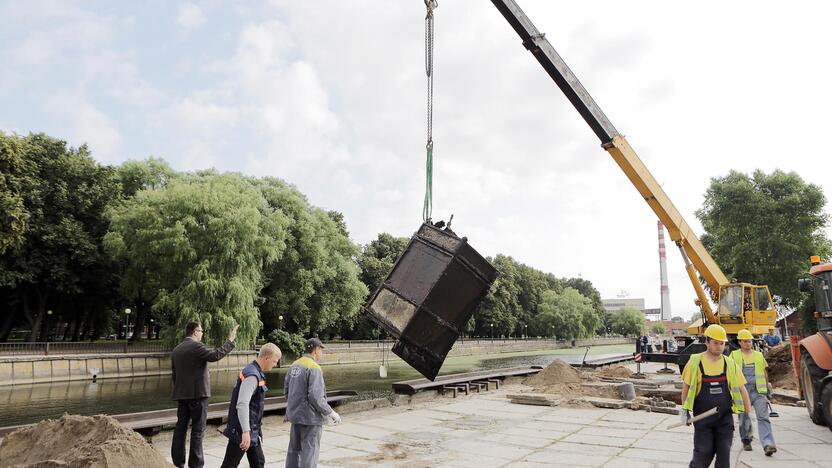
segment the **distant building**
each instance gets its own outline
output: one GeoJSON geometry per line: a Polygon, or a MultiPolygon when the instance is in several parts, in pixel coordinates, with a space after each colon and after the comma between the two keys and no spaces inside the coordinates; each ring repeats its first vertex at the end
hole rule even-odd
{"type": "Polygon", "coordinates": [[[614,299],[602,299],[603,306],[607,312],[615,313],[624,308],[634,308],[643,312],[645,308],[645,302],[643,298],[616,298],[614,299]]]}
{"type": "Polygon", "coordinates": [[[646,309],[641,309],[647,319],[652,321],[661,320],[662,309],[660,308],[650,308],[646,309]]]}

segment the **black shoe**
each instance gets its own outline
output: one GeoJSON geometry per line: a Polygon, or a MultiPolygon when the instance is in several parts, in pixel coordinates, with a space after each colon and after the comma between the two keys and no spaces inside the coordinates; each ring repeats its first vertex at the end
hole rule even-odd
{"type": "Polygon", "coordinates": [[[777,448],[773,446],[767,446],[765,447],[764,448],[764,452],[766,456],[770,456],[776,452],[777,452],[777,448]]]}
{"type": "Polygon", "coordinates": [[[746,451],[752,451],[752,447],[750,442],[743,442],[743,450],[746,451]]]}

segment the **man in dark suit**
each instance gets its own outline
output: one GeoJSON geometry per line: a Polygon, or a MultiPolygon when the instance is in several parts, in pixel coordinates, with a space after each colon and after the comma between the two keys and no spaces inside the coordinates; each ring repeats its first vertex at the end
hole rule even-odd
{"type": "Polygon", "coordinates": [[[221,347],[210,350],[202,343],[203,329],[199,323],[191,322],[186,325],[186,338],[172,351],[172,378],[173,382],[172,399],[178,401],[177,422],[171,448],[172,461],[178,467],[185,467],[185,440],[189,423],[191,423],[190,453],[188,460],[189,467],[195,468],[204,466],[204,458],[202,448],[202,440],[207,418],[208,399],[211,395],[208,362],[216,362],[233,350],[238,326],[235,325],[229,334],[228,339],[221,347]]]}

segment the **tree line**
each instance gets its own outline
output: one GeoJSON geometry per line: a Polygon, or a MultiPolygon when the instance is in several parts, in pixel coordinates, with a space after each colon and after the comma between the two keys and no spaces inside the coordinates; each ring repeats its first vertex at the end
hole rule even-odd
{"type": "MultiPolygon", "coordinates": [[[[159,329],[163,340],[175,342],[188,321],[200,321],[209,339],[219,341],[235,323],[240,325],[239,338],[243,343],[271,335],[286,344],[298,344],[301,336],[318,335],[326,338],[379,339],[379,329],[359,310],[370,292],[383,281],[409,240],[384,233],[364,247],[351,242],[342,213],[315,208],[299,190],[281,179],[212,171],[176,172],[163,160],[154,158],[112,166],[97,164],[87,147],[71,148],[64,142],[40,133],[26,136],[0,134],[0,206],[3,214],[0,230],[0,341],[9,340],[12,328],[27,330],[28,341],[43,341],[51,330],[61,333],[51,339],[74,341],[99,338],[113,332],[127,334],[126,320],[132,330],[159,329]]],[[[604,330],[604,317],[599,294],[586,279],[560,279],[500,255],[491,260],[498,269],[498,280],[477,310],[465,332],[481,336],[531,335],[583,338],[604,330]]],[[[131,340],[142,339],[137,331],[131,340]]]]}
{"type": "MultiPolygon", "coordinates": [[[[176,172],[164,160],[153,158],[110,166],[97,163],[86,146],[71,149],[64,141],[41,134],[18,135],[0,133],[0,329],[0,341],[8,340],[12,329],[28,330],[27,340],[41,341],[49,329],[60,333],[58,340],[94,339],[124,330],[124,309],[131,308],[130,327],[140,331],[148,325],[161,330],[163,339],[174,342],[188,321],[200,320],[209,339],[220,340],[235,322],[242,342],[269,335],[297,346],[301,337],[315,334],[325,338],[379,339],[379,329],[359,310],[369,293],[383,281],[409,240],[383,233],[364,247],[352,242],[342,213],[315,207],[293,186],[280,179],[214,171],[176,172]]],[[[797,308],[808,315],[803,326],[813,326],[811,298],[796,289],[796,279],[806,275],[809,254],[827,257],[832,250],[824,232],[827,221],[823,192],[794,173],[758,171],[750,175],[734,172],[712,179],[698,216],[704,227],[703,242],[729,277],[770,286],[778,305],[797,308]]],[[[604,311],[599,293],[587,279],[559,277],[527,266],[506,255],[488,258],[497,269],[498,277],[464,329],[467,335],[489,337],[526,335],[571,339],[609,333],[633,335],[643,332],[643,318],[637,310],[612,315],[604,311]]]]}

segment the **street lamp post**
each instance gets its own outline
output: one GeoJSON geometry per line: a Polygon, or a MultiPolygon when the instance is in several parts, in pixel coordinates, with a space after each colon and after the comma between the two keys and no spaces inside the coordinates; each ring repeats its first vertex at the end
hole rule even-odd
{"type": "Polygon", "coordinates": [[[154,319],[152,318],[150,318],[150,332],[148,337],[149,339],[153,337],[155,334],[155,328],[154,319]]]}
{"type": "Polygon", "coordinates": [[[553,341],[555,341],[554,326],[555,325],[550,325],[551,335],[553,339],[553,341]]]}
{"type": "Polygon", "coordinates": [[[282,330],[282,324],[283,316],[281,315],[280,314],[278,318],[279,320],[279,324],[278,329],[281,330],[282,330]]]}
{"type": "Polygon", "coordinates": [[[527,328],[527,324],[523,324],[524,329],[523,336],[524,339],[528,338],[527,328]]]}
{"type": "Polygon", "coordinates": [[[44,341],[49,341],[49,328],[51,316],[53,312],[51,309],[47,311],[46,326],[46,330],[45,331],[46,335],[44,341]]]}
{"type": "Polygon", "coordinates": [[[493,330],[494,324],[492,323],[490,324],[491,334],[491,339],[493,342],[493,330]]]}
{"type": "Polygon", "coordinates": [[[128,349],[128,345],[129,323],[129,316],[131,312],[131,308],[125,308],[124,312],[125,314],[125,337],[124,352],[127,353],[128,349]]]}

